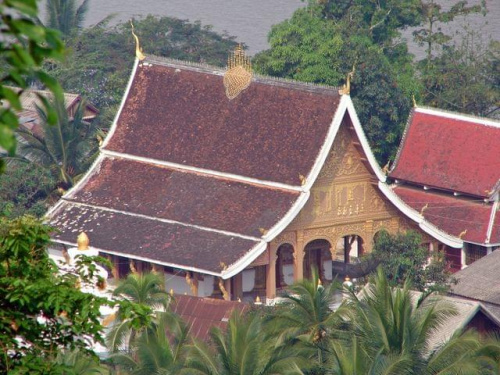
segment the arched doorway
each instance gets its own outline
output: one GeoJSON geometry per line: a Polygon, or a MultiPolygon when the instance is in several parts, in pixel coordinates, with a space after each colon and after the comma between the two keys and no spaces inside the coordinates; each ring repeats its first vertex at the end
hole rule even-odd
{"type": "Polygon", "coordinates": [[[332,262],[331,245],[329,241],[321,239],[311,241],[307,244],[304,250],[303,273],[304,278],[312,278],[312,269],[314,268],[318,270],[319,277],[322,282],[327,282],[332,280],[332,262]]]}
{"type": "Polygon", "coordinates": [[[336,275],[341,278],[348,276],[354,277],[362,271],[357,269],[361,258],[364,253],[364,241],[361,236],[354,234],[351,234],[344,236],[337,241],[335,249],[335,258],[333,262],[333,270],[336,275]]]}
{"type": "Polygon", "coordinates": [[[293,246],[287,243],[279,246],[277,251],[276,270],[276,288],[280,289],[292,284],[294,280],[293,269],[294,271],[294,260],[293,256],[294,250],[293,246]]]}

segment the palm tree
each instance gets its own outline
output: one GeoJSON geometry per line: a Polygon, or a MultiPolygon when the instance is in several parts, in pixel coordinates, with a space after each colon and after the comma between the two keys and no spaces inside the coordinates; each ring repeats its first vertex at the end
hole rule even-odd
{"type": "Polygon", "coordinates": [[[88,168],[97,155],[98,143],[96,138],[97,130],[94,124],[83,121],[85,102],[80,102],[73,118],[69,117],[63,101],[55,100],[52,107],[57,111],[58,119],[55,125],[50,125],[46,113],[39,107],[38,111],[41,122],[41,132],[32,131],[22,126],[17,130],[18,141],[18,153],[16,157],[7,159],[10,161],[22,161],[36,164],[45,169],[49,170],[58,179],[60,186],[66,189],[72,186],[88,168]]]}
{"type": "Polygon", "coordinates": [[[76,0],[47,0],[46,7],[47,21],[45,25],[47,27],[59,30],[63,35],[68,36],[74,31],[82,28],[85,17],[88,11],[89,0],[83,0],[81,4],[78,7],[76,0]]]}
{"type": "MultiPolygon", "coordinates": [[[[493,340],[483,343],[476,332],[468,332],[462,335],[459,331],[454,337],[437,349],[428,348],[429,340],[434,330],[455,312],[452,306],[433,296],[424,294],[417,298],[417,294],[410,291],[410,285],[407,281],[402,288],[391,288],[381,268],[379,268],[376,275],[359,296],[352,293],[345,305],[352,312],[350,317],[356,348],[349,352],[362,351],[365,368],[370,368],[380,362],[385,369],[398,368],[395,373],[428,374],[450,375],[455,374],[482,374],[497,373],[500,354],[500,342],[493,340]]],[[[337,369],[342,368],[341,354],[336,364],[337,369]]],[[[356,373],[347,371],[334,373],[344,374],[356,373]]],[[[335,355],[340,352],[334,348],[335,355]]]]}
{"type": "MultiPolygon", "coordinates": [[[[67,372],[76,375],[107,375],[110,373],[108,368],[100,364],[98,360],[94,358],[89,355],[78,350],[68,351],[59,352],[56,357],[55,361],[57,364],[65,366],[72,371],[67,372]]],[[[67,374],[64,371],[63,374],[67,374]]]]}
{"type": "Polygon", "coordinates": [[[245,315],[240,312],[234,311],[229,321],[225,333],[218,327],[213,328],[210,334],[214,350],[206,344],[195,342],[188,357],[185,372],[191,374],[220,375],[260,375],[283,374],[303,374],[298,365],[300,360],[296,351],[283,346],[277,345],[276,341],[265,336],[262,327],[262,318],[256,313],[245,315]]]}
{"type": "Polygon", "coordinates": [[[270,335],[278,337],[280,342],[299,347],[302,355],[314,361],[318,371],[327,366],[329,350],[328,346],[332,339],[343,341],[347,339],[346,328],[348,322],[345,318],[344,307],[340,307],[337,311],[333,312],[331,307],[334,303],[335,293],[338,289],[334,283],[324,287],[320,284],[317,270],[312,270],[312,279],[304,279],[292,285],[283,296],[283,302],[278,305],[266,325],[266,330],[270,335]]]}
{"type": "Polygon", "coordinates": [[[491,375],[500,373],[500,343],[497,338],[482,339],[477,332],[471,331],[463,333],[459,332],[440,347],[433,351],[426,360],[424,375],[432,375],[477,374],[491,375]]]}
{"type": "Polygon", "coordinates": [[[184,362],[187,354],[188,330],[187,326],[178,318],[170,314],[159,312],[157,318],[157,323],[152,326],[147,328],[138,336],[137,336],[132,344],[132,349],[130,353],[118,353],[111,356],[112,363],[128,373],[136,375],[165,374],[178,374],[184,366],[184,362]]]}
{"type": "MultiPolygon", "coordinates": [[[[170,300],[170,296],[164,289],[164,279],[160,274],[152,273],[133,273],[123,280],[113,292],[114,296],[151,308],[155,314],[155,324],[165,324],[159,321],[167,319],[170,312],[167,311],[170,300]]],[[[114,352],[118,351],[125,346],[129,352],[133,350],[133,343],[136,337],[143,331],[152,326],[136,327],[131,327],[132,318],[125,318],[126,312],[119,310],[116,315],[112,328],[107,335],[107,344],[109,349],[114,352]]]]}
{"type": "Polygon", "coordinates": [[[397,375],[410,374],[412,370],[412,360],[409,356],[396,354],[385,356],[380,349],[373,358],[368,355],[359,338],[353,336],[349,342],[337,340],[331,340],[329,346],[330,354],[330,358],[325,374],[344,375],[397,375]]]}

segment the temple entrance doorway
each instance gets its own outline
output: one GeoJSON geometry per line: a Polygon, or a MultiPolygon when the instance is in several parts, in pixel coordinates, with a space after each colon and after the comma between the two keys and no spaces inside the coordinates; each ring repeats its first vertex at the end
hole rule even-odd
{"type": "Polygon", "coordinates": [[[303,277],[309,279],[312,277],[312,269],[316,269],[318,272],[320,280],[324,283],[332,282],[332,262],[331,245],[329,241],[321,239],[311,241],[307,244],[304,250],[303,273],[303,277]]]}
{"type": "Polygon", "coordinates": [[[335,250],[335,258],[333,262],[333,272],[339,279],[343,279],[347,276],[354,277],[358,277],[362,275],[364,271],[360,268],[360,259],[364,252],[364,242],[363,238],[355,234],[351,234],[342,237],[337,242],[335,250]]]}
{"type": "Polygon", "coordinates": [[[276,285],[277,289],[282,289],[289,285],[293,284],[294,280],[294,256],[293,258],[294,249],[291,244],[286,243],[281,245],[277,250],[276,271],[276,285]]]}

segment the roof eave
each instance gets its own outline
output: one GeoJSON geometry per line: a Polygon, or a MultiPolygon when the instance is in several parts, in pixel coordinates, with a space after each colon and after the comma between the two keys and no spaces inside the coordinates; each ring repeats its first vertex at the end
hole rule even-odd
{"type": "Polygon", "coordinates": [[[380,190],[386,197],[393,204],[404,214],[419,225],[422,230],[442,243],[454,248],[463,248],[463,240],[455,236],[453,236],[443,231],[428,221],[418,212],[403,201],[390,187],[390,186],[380,181],[378,185],[380,190]]]}

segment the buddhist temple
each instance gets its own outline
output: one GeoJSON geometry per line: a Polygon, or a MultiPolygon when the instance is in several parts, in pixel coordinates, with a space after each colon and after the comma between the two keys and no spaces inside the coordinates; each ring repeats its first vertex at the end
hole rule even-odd
{"type": "MultiPolygon", "coordinates": [[[[86,232],[90,239],[90,246],[113,261],[112,275],[117,278],[132,272],[151,270],[164,273],[167,289],[175,289],[175,293],[232,300],[272,300],[292,282],[309,276],[313,266],[319,270],[321,281],[327,282],[336,276],[364,274],[358,258],[371,251],[378,232],[384,230],[394,233],[411,229],[419,231],[429,249],[446,250],[449,255],[461,254],[464,242],[492,249],[500,243],[498,226],[481,232],[480,226],[490,223],[472,219],[451,227],[440,222],[445,201],[459,202],[478,215],[498,216],[498,177],[482,180],[487,169],[472,173],[474,160],[450,170],[448,174],[458,180],[470,172],[463,186],[448,179],[444,171],[447,166],[435,160],[429,161],[442,175],[423,174],[429,181],[411,173],[411,166],[426,154],[438,156],[448,155],[448,147],[458,147],[462,152],[468,150],[462,142],[429,145],[427,150],[412,137],[430,132],[417,129],[427,114],[418,109],[414,111],[389,179],[376,162],[364,134],[349,94],[349,84],[342,89],[258,76],[240,50],[236,50],[226,69],[149,56],[137,59],[119,111],[98,158],[86,176],[49,211],[49,222],[61,231],[53,237],[55,254],[63,246],[74,246],[78,233],[86,232]]],[[[500,132],[498,126],[477,120],[475,135],[482,129],[500,132]]],[[[493,161],[492,154],[482,160],[498,171],[500,157],[493,161]]],[[[480,149],[490,147],[493,136],[488,132],[480,149]]],[[[452,155],[446,161],[451,164],[464,161],[452,155]]],[[[471,120],[458,119],[465,129],[471,120]]]]}

